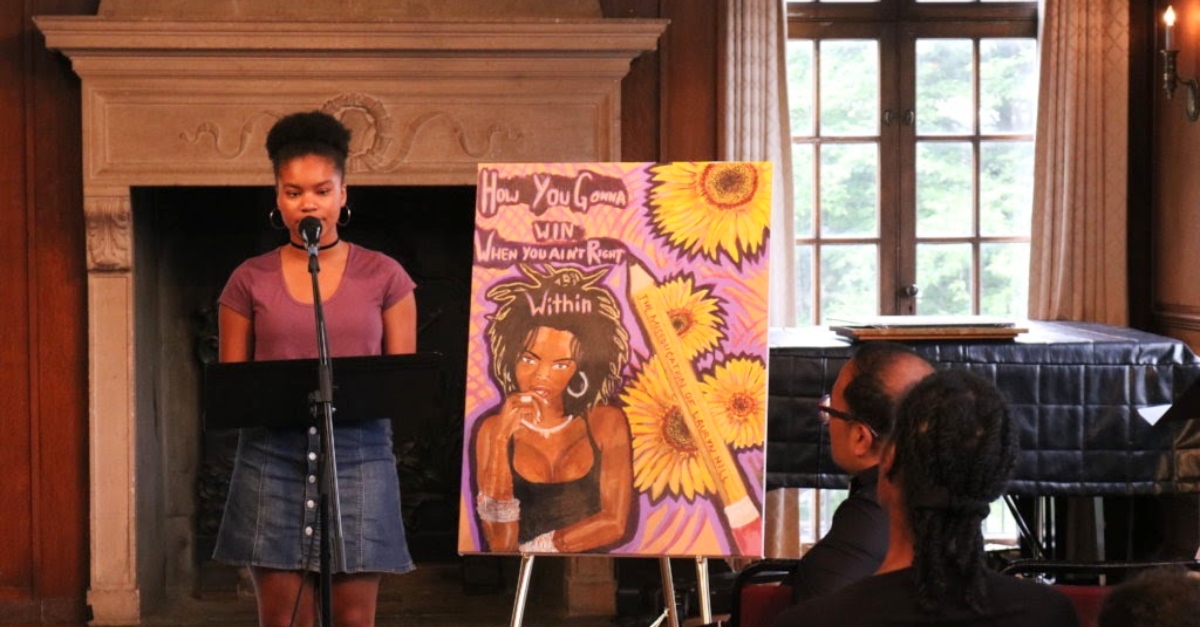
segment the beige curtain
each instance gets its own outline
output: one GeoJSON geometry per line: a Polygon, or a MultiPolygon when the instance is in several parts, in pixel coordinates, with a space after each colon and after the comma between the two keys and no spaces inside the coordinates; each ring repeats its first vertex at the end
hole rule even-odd
{"type": "Polygon", "coordinates": [[[782,0],[727,0],[724,33],[722,122],[720,154],[723,161],[769,161],[773,163],[772,216],[770,247],[770,301],[769,326],[796,326],[794,251],[792,208],[791,157],[785,66],[786,22],[782,0]]]}
{"type": "MultiPolygon", "coordinates": [[[[769,325],[775,327],[796,325],[794,245],[792,206],[791,155],[786,79],[786,19],[782,0],[727,0],[723,41],[721,159],[731,161],[769,161],[773,163],[772,214],[770,246],[769,325]]],[[[800,554],[799,490],[775,490],[767,494],[764,509],[764,544],[767,557],[794,557],[800,554]]]]}
{"type": "Polygon", "coordinates": [[[1035,173],[1030,276],[1029,318],[1037,319],[1090,321],[1124,326],[1128,320],[1126,256],[1129,0],[1043,0],[1040,45],[1040,82],[1035,158],[1035,173]]]}

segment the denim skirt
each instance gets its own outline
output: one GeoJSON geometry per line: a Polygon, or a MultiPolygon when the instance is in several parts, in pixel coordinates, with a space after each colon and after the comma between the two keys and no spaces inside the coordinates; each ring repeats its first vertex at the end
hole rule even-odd
{"type": "MultiPolygon", "coordinates": [[[[213,558],[237,566],[253,566],[292,571],[320,569],[320,497],[319,432],[315,427],[307,429],[245,429],[241,431],[227,500],[213,558]]],[[[334,437],[345,569],[334,567],[333,572],[358,573],[404,573],[415,569],[406,542],[401,512],[399,487],[389,419],[380,419],[335,426],[334,437]]]]}

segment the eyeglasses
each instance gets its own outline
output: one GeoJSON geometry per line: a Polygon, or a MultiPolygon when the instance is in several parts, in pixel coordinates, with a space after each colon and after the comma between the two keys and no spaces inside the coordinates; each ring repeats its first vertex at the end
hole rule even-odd
{"type": "Polygon", "coordinates": [[[860,424],[868,430],[874,438],[879,438],[877,431],[867,423],[855,418],[852,414],[836,409],[831,406],[831,395],[827,394],[819,399],[817,406],[818,417],[824,425],[828,425],[831,418],[835,418],[849,422],[854,422],[860,424]]]}

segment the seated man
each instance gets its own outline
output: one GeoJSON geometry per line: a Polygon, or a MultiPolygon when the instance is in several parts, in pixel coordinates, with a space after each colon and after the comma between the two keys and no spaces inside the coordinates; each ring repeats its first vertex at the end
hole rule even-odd
{"type": "Polygon", "coordinates": [[[885,342],[865,344],[842,368],[829,395],[818,408],[821,421],[828,425],[832,458],[837,465],[851,476],[849,496],[835,511],[829,532],[806,553],[782,583],[791,586],[793,603],[832,592],[876,572],[887,549],[887,517],[879,505],[876,494],[879,460],[884,441],[891,433],[895,405],[907,390],[934,370],[929,363],[906,346],[885,342]]]}
{"type": "Polygon", "coordinates": [[[1162,568],[1148,571],[1113,588],[1102,603],[1098,619],[1098,627],[1195,627],[1200,625],[1200,575],[1183,569],[1162,568]]]}
{"type": "Polygon", "coordinates": [[[1051,586],[994,573],[986,568],[981,525],[991,502],[1000,497],[1014,469],[1018,439],[1002,396],[991,382],[964,370],[935,372],[916,385],[900,405],[891,441],[886,443],[880,465],[879,499],[889,518],[889,549],[878,573],[829,595],[806,601],[783,612],[775,623],[777,627],[937,625],[1008,627],[1074,627],[1078,623],[1071,600],[1051,586]]]}

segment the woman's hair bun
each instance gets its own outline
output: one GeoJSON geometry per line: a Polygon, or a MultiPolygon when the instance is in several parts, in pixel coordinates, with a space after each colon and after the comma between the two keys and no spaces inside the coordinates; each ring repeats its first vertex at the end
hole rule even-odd
{"type": "Polygon", "coordinates": [[[330,114],[319,111],[309,111],[290,114],[278,120],[269,131],[266,142],[266,149],[271,160],[277,163],[286,152],[293,156],[307,152],[323,153],[323,150],[314,150],[314,145],[325,146],[343,161],[348,156],[351,133],[341,122],[330,114]]]}

